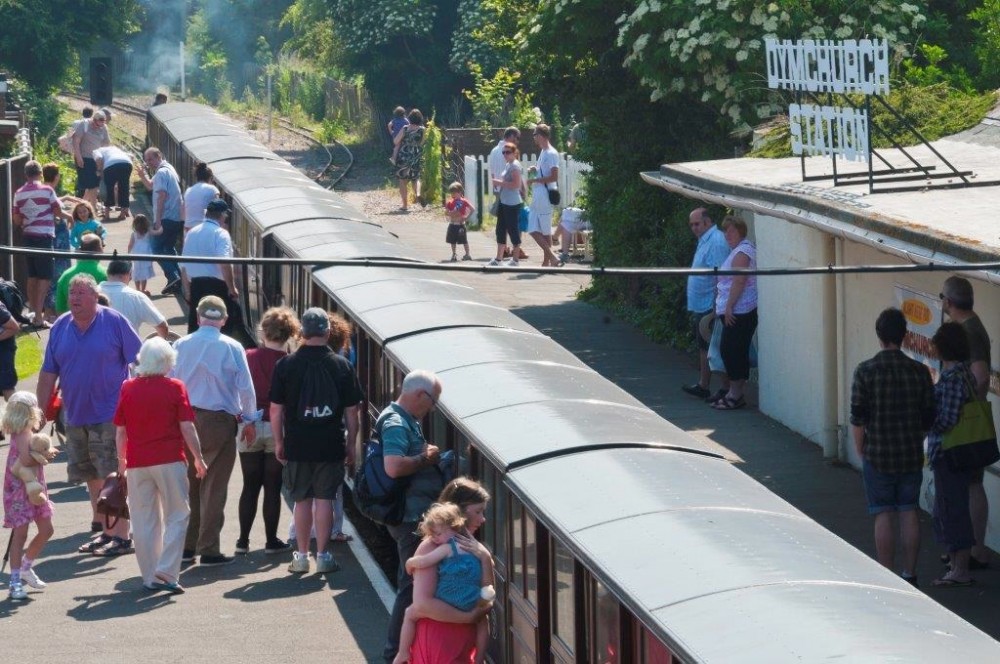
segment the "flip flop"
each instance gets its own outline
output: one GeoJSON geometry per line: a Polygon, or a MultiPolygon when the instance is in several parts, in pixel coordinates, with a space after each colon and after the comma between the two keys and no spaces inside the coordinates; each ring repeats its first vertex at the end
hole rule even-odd
{"type": "Polygon", "coordinates": [[[170,593],[176,595],[185,593],[185,589],[177,583],[160,580],[158,580],[152,584],[152,587],[158,590],[170,593]]]}
{"type": "Polygon", "coordinates": [[[932,586],[946,588],[968,587],[975,584],[975,580],[971,578],[967,580],[960,580],[949,578],[947,576],[937,579],[932,582],[932,586]]]}

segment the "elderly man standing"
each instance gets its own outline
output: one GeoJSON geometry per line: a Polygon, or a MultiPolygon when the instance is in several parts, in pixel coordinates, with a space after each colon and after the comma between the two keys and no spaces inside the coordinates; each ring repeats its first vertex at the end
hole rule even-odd
{"type": "Polygon", "coordinates": [[[169,334],[169,327],[163,314],[157,309],[146,295],[128,285],[132,278],[132,262],[120,259],[115,259],[110,262],[107,269],[107,281],[100,284],[99,288],[101,292],[107,296],[111,306],[125,317],[138,333],[142,323],[146,323],[154,327],[159,336],[166,339],[169,334]]]}
{"type": "Polygon", "coordinates": [[[930,372],[926,366],[906,356],[900,349],[907,330],[906,318],[898,308],[887,308],[879,316],[874,327],[882,350],[873,357],[859,364],[855,371],[852,385],[850,419],[856,451],[862,462],[862,472],[869,513],[875,517],[875,542],[878,562],[892,570],[895,561],[896,537],[892,514],[898,514],[903,553],[902,578],[917,585],[915,572],[920,542],[919,518],[917,513],[924,460],[924,439],[935,419],[936,409],[930,372]]]}
{"type": "MultiPolygon", "coordinates": [[[[713,313],[716,294],[716,277],[712,275],[692,275],[687,278],[687,309],[690,315],[691,326],[699,354],[699,379],[697,383],[683,386],[683,391],[702,400],[711,398],[710,386],[711,376],[708,359],[709,342],[700,334],[700,322],[706,316],[713,313]]],[[[690,212],[688,226],[697,239],[697,244],[691,268],[719,268],[731,252],[723,233],[713,222],[705,208],[700,207],[690,212]]],[[[723,383],[719,393],[724,396],[729,389],[727,376],[723,376],[723,383]]]]}
{"type": "Polygon", "coordinates": [[[330,349],[330,320],[327,312],[319,308],[309,308],[301,317],[301,335],[304,341],[294,353],[279,360],[273,372],[270,394],[270,418],[277,459],[285,463],[284,482],[294,502],[294,517],[298,544],[288,571],[295,573],[309,572],[308,550],[315,504],[316,572],[321,573],[336,571],[339,567],[327,549],[333,523],[333,503],[344,476],[345,465],[353,466],[355,446],[360,425],[360,406],[363,396],[357,377],[350,362],[330,349]]]}
{"type": "MultiPolygon", "coordinates": [[[[39,161],[31,160],[25,164],[24,171],[27,182],[15,192],[12,202],[13,222],[22,229],[22,243],[26,248],[52,250],[55,234],[55,217],[62,214],[59,200],[52,187],[41,182],[43,171],[39,161]]],[[[29,307],[34,314],[33,327],[40,328],[50,327],[44,317],[44,301],[53,277],[54,259],[50,256],[27,256],[27,294],[29,307]]]]}
{"type": "MultiPolygon", "coordinates": [[[[164,158],[161,151],[155,147],[149,147],[144,154],[144,160],[147,167],[153,175],[149,177],[143,168],[137,169],[144,186],[151,192],[154,211],[152,227],[154,231],[162,229],[162,233],[152,236],[152,247],[155,254],[165,256],[177,256],[176,246],[183,229],[182,198],[179,179],[175,170],[164,158]]],[[[162,294],[177,294],[181,288],[180,271],[177,262],[165,259],[158,261],[167,280],[167,285],[162,289],[162,294]]]]}
{"type": "MultiPolygon", "coordinates": [[[[119,469],[113,420],[122,383],[128,378],[128,366],[135,361],[141,342],[132,327],[122,315],[112,309],[98,305],[98,288],[93,276],[78,273],[69,284],[69,312],[58,319],[51,330],[37,386],[37,397],[40,404],[47,404],[58,379],[63,398],[68,457],[67,472],[70,483],[86,482],[94,511],[91,530],[102,530],[96,514],[96,502],[106,476],[119,469]]],[[[79,552],[107,556],[132,552],[128,522],[122,518],[112,529],[104,527],[101,535],[79,548],[79,552]]]]}
{"type": "Polygon", "coordinates": [[[77,169],[77,194],[90,203],[94,210],[98,210],[98,202],[97,197],[100,180],[94,155],[95,151],[102,147],[111,145],[110,137],[107,127],[107,116],[101,111],[96,111],[90,119],[85,119],[74,124],[74,133],[72,139],[74,158],[77,169]]]}
{"type": "Polygon", "coordinates": [[[227,318],[226,304],[217,296],[206,296],[198,304],[199,329],[175,342],[177,358],[174,374],[188,389],[190,402],[195,412],[195,423],[208,471],[203,478],[198,478],[193,464],[189,464],[190,499],[191,513],[183,555],[184,562],[192,562],[196,554],[200,556],[200,564],[207,567],[233,563],[233,557],[222,554],[220,544],[228,484],[237,456],[236,440],[238,417],[244,422],[243,437],[250,444],[256,437],[255,423],[261,416],[256,410],[256,399],[252,379],[242,346],[220,332],[227,318]]]}
{"type": "Polygon", "coordinates": [[[384,409],[376,422],[375,429],[382,443],[386,473],[392,478],[411,477],[406,492],[406,499],[403,524],[386,527],[397,544],[399,560],[397,595],[390,619],[386,645],[382,656],[390,663],[398,652],[400,632],[406,608],[412,604],[413,579],[405,570],[405,561],[413,556],[421,540],[416,528],[425,511],[437,498],[443,488],[443,477],[436,467],[440,454],[438,447],[425,441],[419,422],[435,408],[442,392],[442,386],[437,376],[429,371],[417,370],[409,373],[404,379],[399,398],[384,409]]]}
{"type": "MultiPolygon", "coordinates": [[[[979,400],[985,400],[989,391],[991,367],[991,340],[981,320],[974,311],[974,295],[971,283],[965,278],[953,276],[945,280],[941,295],[943,311],[952,320],[961,324],[968,338],[970,354],[969,367],[976,381],[976,393],[979,400]]],[[[983,483],[985,472],[984,468],[973,475],[969,487],[969,507],[976,543],[972,549],[969,565],[972,571],[989,568],[989,550],[985,544],[989,512],[989,505],[983,483]]]]}
{"type": "MultiPolygon", "coordinates": [[[[240,323],[239,310],[237,300],[239,294],[234,279],[233,265],[229,263],[184,262],[180,264],[184,297],[190,303],[197,303],[205,296],[216,295],[226,303],[229,316],[222,332],[231,336],[240,323]]],[[[230,209],[227,203],[220,199],[214,199],[207,204],[203,222],[193,227],[186,235],[182,256],[228,258],[233,256],[232,242],[226,222],[230,209]]],[[[188,333],[198,330],[198,322],[194,307],[189,307],[188,333]]]]}

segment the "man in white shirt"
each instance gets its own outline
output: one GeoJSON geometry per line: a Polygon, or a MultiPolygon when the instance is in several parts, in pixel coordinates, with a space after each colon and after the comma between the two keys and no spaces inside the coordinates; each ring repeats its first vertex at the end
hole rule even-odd
{"type": "Polygon", "coordinates": [[[189,497],[191,512],[182,559],[190,563],[198,553],[202,567],[233,563],[233,557],[222,554],[220,544],[228,483],[236,461],[237,418],[241,417],[244,424],[242,437],[251,445],[256,437],[255,423],[259,418],[252,379],[243,348],[239,343],[220,333],[227,317],[226,304],[217,296],[207,296],[198,302],[196,311],[199,318],[199,329],[175,342],[177,357],[173,375],[187,386],[191,405],[195,412],[195,424],[208,470],[203,478],[196,478],[193,466],[189,466],[189,497]]]}
{"type": "MultiPolygon", "coordinates": [[[[516,127],[508,127],[504,132],[503,137],[491,151],[488,157],[488,164],[490,181],[501,178],[502,174],[506,167],[506,161],[503,156],[502,151],[505,144],[509,142],[516,145],[519,143],[520,133],[516,127]]],[[[497,195],[498,187],[493,187],[494,195],[497,195]]]]}
{"type": "Polygon", "coordinates": [[[542,267],[555,267],[563,265],[552,251],[551,236],[552,217],[554,208],[549,198],[549,190],[555,190],[559,172],[559,153],[550,143],[550,126],[543,124],[537,124],[532,135],[536,145],[540,150],[537,164],[533,169],[529,169],[527,183],[531,187],[532,195],[529,211],[528,232],[543,251],[542,267]]]}
{"type": "Polygon", "coordinates": [[[128,285],[132,278],[132,262],[115,258],[109,264],[107,270],[108,280],[99,284],[99,290],[106,295],[112,307],[124,316],[138,333],[142,323],[146,323],[154,327],[158,335],[166,339],[169,333],[169,328],[165,318],[148,297],[142,293],[128,285]]]}
{"type": "MultiPolygon", "coordinates": [[[[199,327],[194,307],[206,295],[216,295],[225,302],[230,314],[222,329],[223,333],[231,336],[240,323],[238,300],[239,293],[234,280],[233,266],[229,263],[186,262],[181,264],[182,285],[184,296],[189,305],[188,333],[194,332],[199,327]]],[[[232,242],[227,227],[227,219],[230,208],[224,200],[216,199],[209,202],[206,208],[204,221],[191,229],[185,239],[182,256],[229,258],[233,256],[232,242]]]]}

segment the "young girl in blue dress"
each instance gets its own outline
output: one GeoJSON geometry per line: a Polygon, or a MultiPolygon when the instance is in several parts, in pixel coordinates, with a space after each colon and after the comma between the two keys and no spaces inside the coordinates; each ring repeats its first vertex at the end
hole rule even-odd
{"type": "MultiPolygon", "coordinates": [[[[418,529],[425,541],[430,540],[439,546],[427,554],[411,557],[405,563],[406,572],[412,575],[415,570],[437,565],[438,576],[435,597],[461,611],[471,611],[480,601],[491,602],[495,596],[494,588],[485,581],[492,576],[492,570],[484,570],[480,558],[458,547],[455,536],[464,530],[465,520],[458,506],[450,503],[436,503],[428,509],[418,529]]],[[[398,664],[409,661],[410,648],[416,635],[416,623],[422,616],[421,608],[417,602],[407,609],[400,635],[399,651],[392,664],[398,664]]],[[[489,635],[487,620],[485,616],[477,625],[476,644],[476,663],[484,661],[489,635]]]]}

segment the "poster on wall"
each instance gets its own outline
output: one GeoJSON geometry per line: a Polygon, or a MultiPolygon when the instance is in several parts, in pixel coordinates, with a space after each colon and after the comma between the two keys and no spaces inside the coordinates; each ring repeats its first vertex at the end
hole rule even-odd
{"type": "Polygon", "coordinates": [[[903,312],[907,322],[908,330],[901,349],[910,357],[928,366],[936,383],[940,364],[932,348],[931,339],[940,326],[943,314],[942,306],[939,297],[920,291],[908,286],[896,283],[894,288],[896,306],[903,312]]]}

